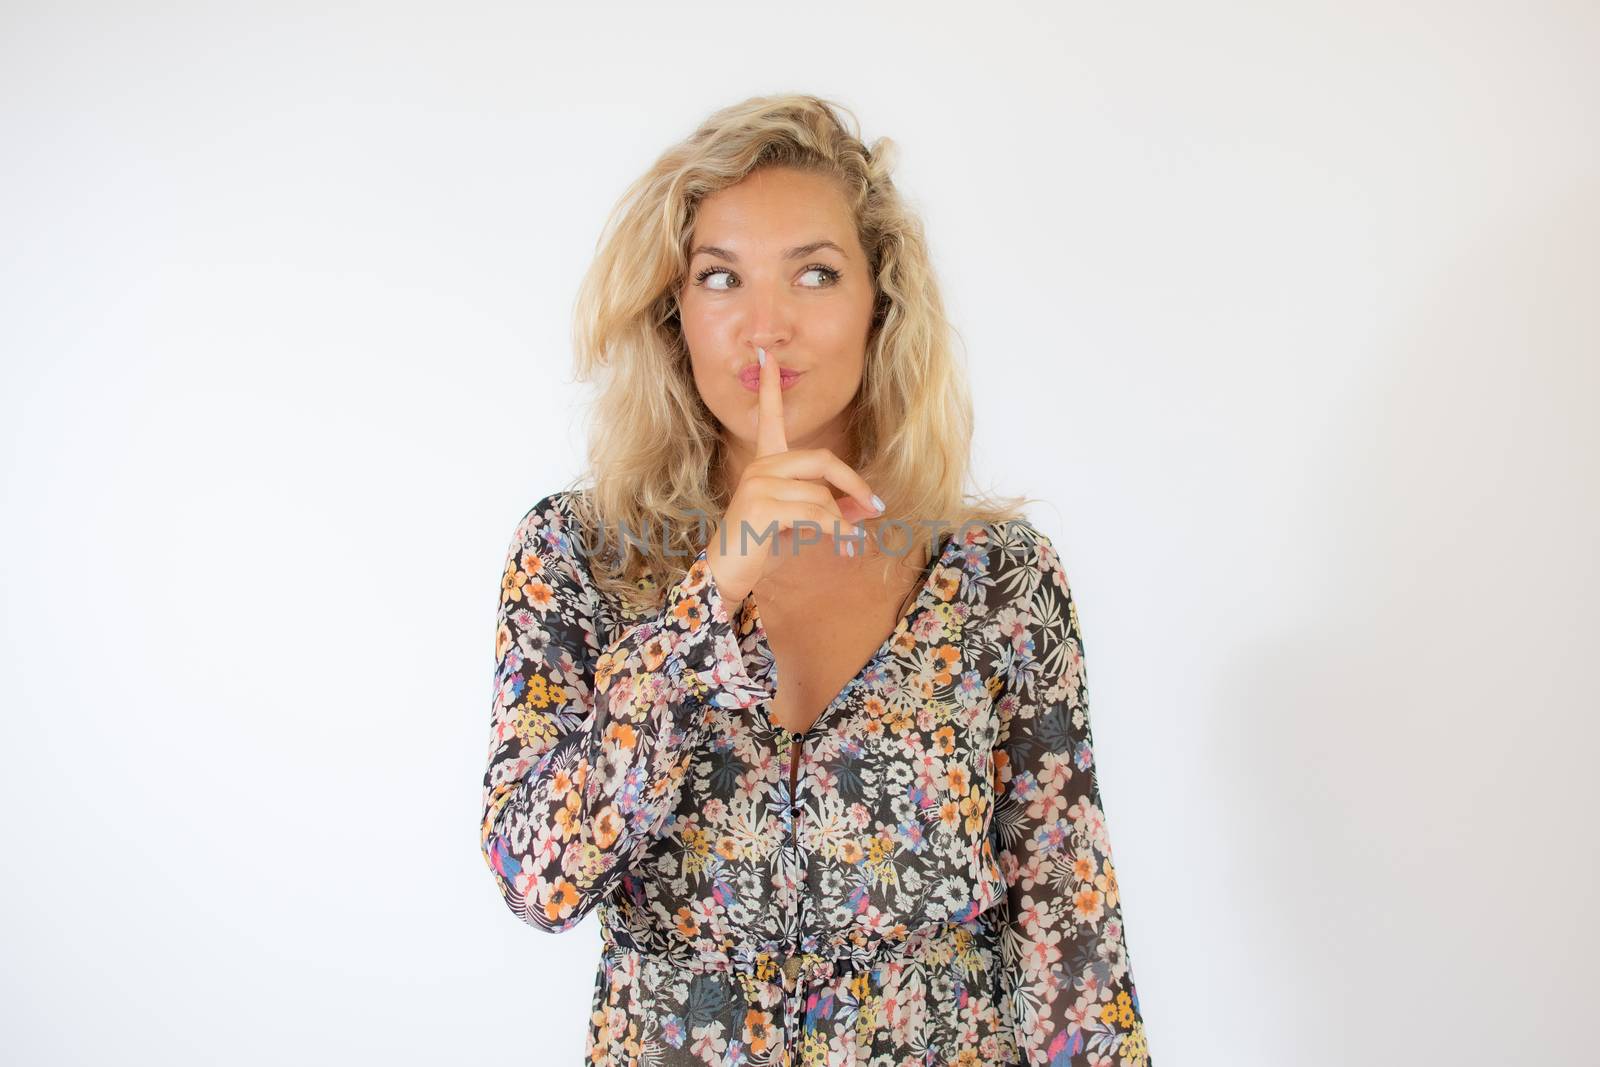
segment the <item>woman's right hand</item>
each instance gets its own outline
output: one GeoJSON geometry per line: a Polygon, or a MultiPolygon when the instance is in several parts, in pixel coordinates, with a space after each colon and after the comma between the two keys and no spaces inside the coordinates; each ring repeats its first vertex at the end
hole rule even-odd
{"type": "Polygon", "coordinates": [[[883,509],[864,479],[830,450],[823,448],[789,451],[784,426],[779,362],[775,354],[757,349],[762,358],[758,399],[755,458],[745,467],[717,529],[712,532],[706,558],[725,603],[740,604],[762,577],[779,567],[792,544],[791,528],[798,522],[814,523],[827,537],[842,538],[847,551],[853,551],[853,539],[861,533],[854,527],[862,519],[879,515],[883,509]],[[847,495],[835,499],[828,486],[815,478],[837,485],[847,495]]]}

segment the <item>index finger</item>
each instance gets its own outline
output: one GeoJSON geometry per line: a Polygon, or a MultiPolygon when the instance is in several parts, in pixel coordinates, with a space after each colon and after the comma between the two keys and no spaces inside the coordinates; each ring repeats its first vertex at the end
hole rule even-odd
{"type": "Polygon", "coordinates": [[[755,456],[761,456],[788,451],[783,416],[780,368],[776,355],[758,347],[758,357],[762,360],[759,383],[755,456]]]}

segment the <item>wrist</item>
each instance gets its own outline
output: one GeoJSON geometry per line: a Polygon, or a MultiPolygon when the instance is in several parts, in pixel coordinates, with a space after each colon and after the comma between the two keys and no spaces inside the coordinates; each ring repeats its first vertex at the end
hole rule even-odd
{"type": "Polygon", "coordinates": [[[707,553],[707,567],[711,580],[728,611],[730,617],[734,615],[737,608],[749,594],[750,590],[741,588],[734,582],[724,582],[722,575],[718,573],[719,566],[723,565],[723,559],[713,550],[707,553]]]}

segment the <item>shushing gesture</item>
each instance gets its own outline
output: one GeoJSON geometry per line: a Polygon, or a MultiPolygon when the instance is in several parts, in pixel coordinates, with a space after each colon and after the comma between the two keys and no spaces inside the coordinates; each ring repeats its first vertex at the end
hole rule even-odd
{"type": "Polygon", "coordinates": [[[839,540],[844,551],[853,553],[856,522],[880,514],[883,509],[865,480],[828,448],[789,450],[785,432],[779,362],[776,355],[758,348],[760,366],[755,457],[744,469],[717,531],[713,531],[706,558],[725,603],[739,604],[765,575],[778,568],[792,548],[792,528],[799,522],[813,523],[827,536],[839,540]],[[838,486],[846,495],[836,499],[826,482],[838,486]]]}

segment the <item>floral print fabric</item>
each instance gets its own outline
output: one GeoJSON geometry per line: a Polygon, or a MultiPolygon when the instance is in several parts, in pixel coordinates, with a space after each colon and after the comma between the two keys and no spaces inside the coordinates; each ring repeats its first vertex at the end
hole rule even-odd
{"type": "Polygon", "coordinates": [[[1054,545],[1024,518],[947,532],[916,596],[891,635],[805,734],[789,734],[766,717],[779,680],[754,599],[725,604],[702,550],[654,612],[636,613],[596,589],[583,550],[599,538],[578,527],[570,489],[539,500],[518,523],[506,559],[496,631],[496,670],[480,840],[503,900],[522,921],[546,931],[565,931],[596,909],[603,940],[587,1040],[592,1064],[870,1064],[880,1067],[939,1064],[1147,1065],[1151,1062],[1125,941],[1115,868],[1097,783],[1078,615],[1054,545]]]}

